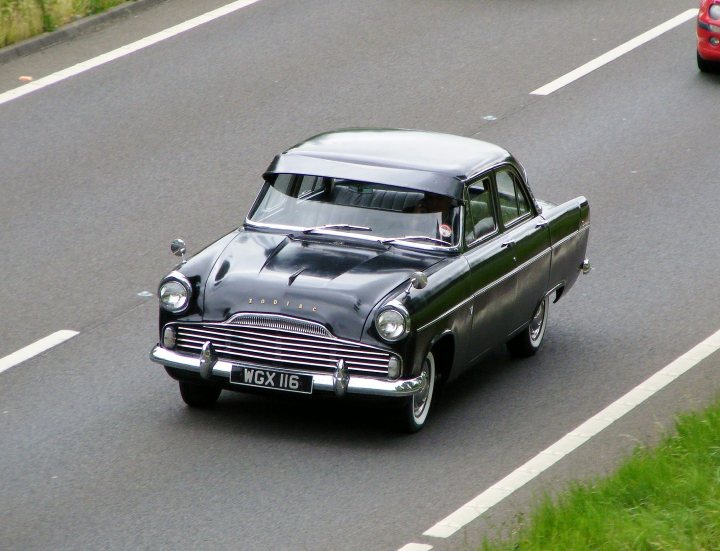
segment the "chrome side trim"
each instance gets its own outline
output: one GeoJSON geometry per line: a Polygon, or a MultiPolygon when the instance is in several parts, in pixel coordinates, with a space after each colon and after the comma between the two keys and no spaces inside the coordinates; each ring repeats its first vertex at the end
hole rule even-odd
{"type": "Polygon", "coordinates": [[[446,317],[469,302],[474,301],[477,297],[486,292],[510,278],[515,276],[515,275],[551,252],[551,248],[547,248],[536,256],[520,265],[507,274],[477,291],[472,295],[431,321],[419,328],[418,332],[423,331],[437,322],[446,317]]]}
{"type": "Polygon", "coordinates": [[[419,328],[418,327],[418,332],[421,332],[427,328],[461,308],[466,304],[474,299],[474,295],[473,295],[458,304],[428,323],[419,328]]]}
{"type": "MultiPolygon", "coordinates": [[[[349,375],[347,379],[346,394],[355,394],[394,397],[401,397],[410,396],[424,389],[425,381],[422,377],[418,377],[391,381],[382,379],[359,376],[349,375]]],[[[200,374],[200,358],[181,354],[156,345],[150,352],[150,360],[162,365],[196,374],[200,374]]],[[[330,392],[336,392],[338,377],[336,372],[324,374],[309,372],[297,372],[313,376],[313,389],[330,392]]],[[[233,363],[222,360],[218,360],[212,367],[210,376],[223,378],[229,383],[233,363]]]]}
{"type": "Polygon", "coordinates": [[[534,257],[520,265],[504,276],[494,282],[489,284],[472,295],[472,300],[496,286],[502,283],[508,279],[514,276],[545,256],[551,253],[552,249],[548,248],[543,251],[534,257]]]}
{"type": "Polygon", "coordinates": [[[558,247],[570,240],[576,237],[581,233],[589,230],[590,226],[589,224],[579,229],[552,245],[553,250],[558,247]]]}
{"type": "Polygon", "coordinates": [[[581,233],[589,230],[590,226],[589,224],[575,231],[516,268],[504,276],[493,282],[476,292],[470,297],[462,301],[436,318],[417,329],[419,333],[461,308],[470,301],[474,301],[477,297],[503,282],[508,278],[512,277],[549,253],[553,252],[558,247],[576,237],[581,233]]]}

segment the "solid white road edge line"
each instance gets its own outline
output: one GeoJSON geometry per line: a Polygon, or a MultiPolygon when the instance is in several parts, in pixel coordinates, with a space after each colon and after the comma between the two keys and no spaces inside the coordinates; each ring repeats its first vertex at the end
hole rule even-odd
{"type": "Polygon", "coordinates": [[[204,24],[224,16],[255,3],[261,0],[239,0],[144,38],[106,53],[67,68],[19,87],[0,94],[0,105],[31,93],[94,68],[165,40],[204,24]]]}
{"type": "Polygon", "coordinates": [[[426,531],[423,535],[441,538],[447,538],[546,470],[604,429],[674,381],[683,374],[720,349],[720,330],[719,330],[636,387],[536,456],[426,531]]]}
{"type": "Polygon", "coordinates": [[[9,369],[64,342],[79,334],[78,332],[70,330],[60,330],[0,359],[0,373],[9,369]]]}
{"type": "Polygon", "coordinates": [[[698,9],[694,8],[686,11],[648,31],[613,49],[563,76],[530,93],[532,95],[548,95],[614,60],[623,55],[698,15],[698,9]]]}

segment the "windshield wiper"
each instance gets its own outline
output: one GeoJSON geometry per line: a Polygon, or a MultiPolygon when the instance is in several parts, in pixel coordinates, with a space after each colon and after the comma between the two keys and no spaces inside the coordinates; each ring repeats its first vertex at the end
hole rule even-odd
{"type": "Polygon", "coordinates": [[[372,231],[370,227],[347,224],[328,224],[320,226],[312,227],[302,230],[301,234],[309,234],[316,231],[330,229],[346,230],[357,231],[372,231]]]}
{"type": "Polygon", "coordinates": [[[453,246],[452,244],[438,239],[427,236],[419,235],[412,235],[408,236],[389,238],[379,240],[383,243],[389,243],[397,241],[406,241],[417,240],[428,241],[439,244],[443,246],[449,247],[453,246]]]}

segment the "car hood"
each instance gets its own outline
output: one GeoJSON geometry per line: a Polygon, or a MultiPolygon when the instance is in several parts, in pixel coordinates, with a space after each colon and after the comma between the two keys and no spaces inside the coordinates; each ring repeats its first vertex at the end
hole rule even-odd
{"type": "Polygon", "coordinates": [[[291,238],[284,235],[249,230],[239,232],[219,255],[205,284],[203,316],[207,320],[223,320],[237,312],[263,312],[281,314],[310,319],[324,324],[337,336],[359,340],[366,320],[374,306],[402,283],[409,280],[413,272],[425,270],[442,260],[442,256],[397,248],[385,249],[318,236],[310,238],[291,238]]]}

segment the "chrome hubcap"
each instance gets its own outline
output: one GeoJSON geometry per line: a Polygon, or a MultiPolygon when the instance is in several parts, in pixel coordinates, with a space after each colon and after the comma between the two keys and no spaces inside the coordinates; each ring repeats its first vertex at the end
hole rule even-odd
{"type": "Polygon", "coordinates": [[[413,396],[413,413],[416,418],[419,418],[422,414],[426,406],[430,392],[431,381],[430,380],[430,364],[427,358],[424,362],[423,369],[421,375],[423,382],[423,386],[421,390],[413,396]]]}
{"type": "Polygon", "coordinates": [[[543,300],[538,307],[536,311],[530,324],[530,336],[531,340],[536,341],[539,337],[543,328],[545,312],[546,308],[546,300],[543,300]]]}

